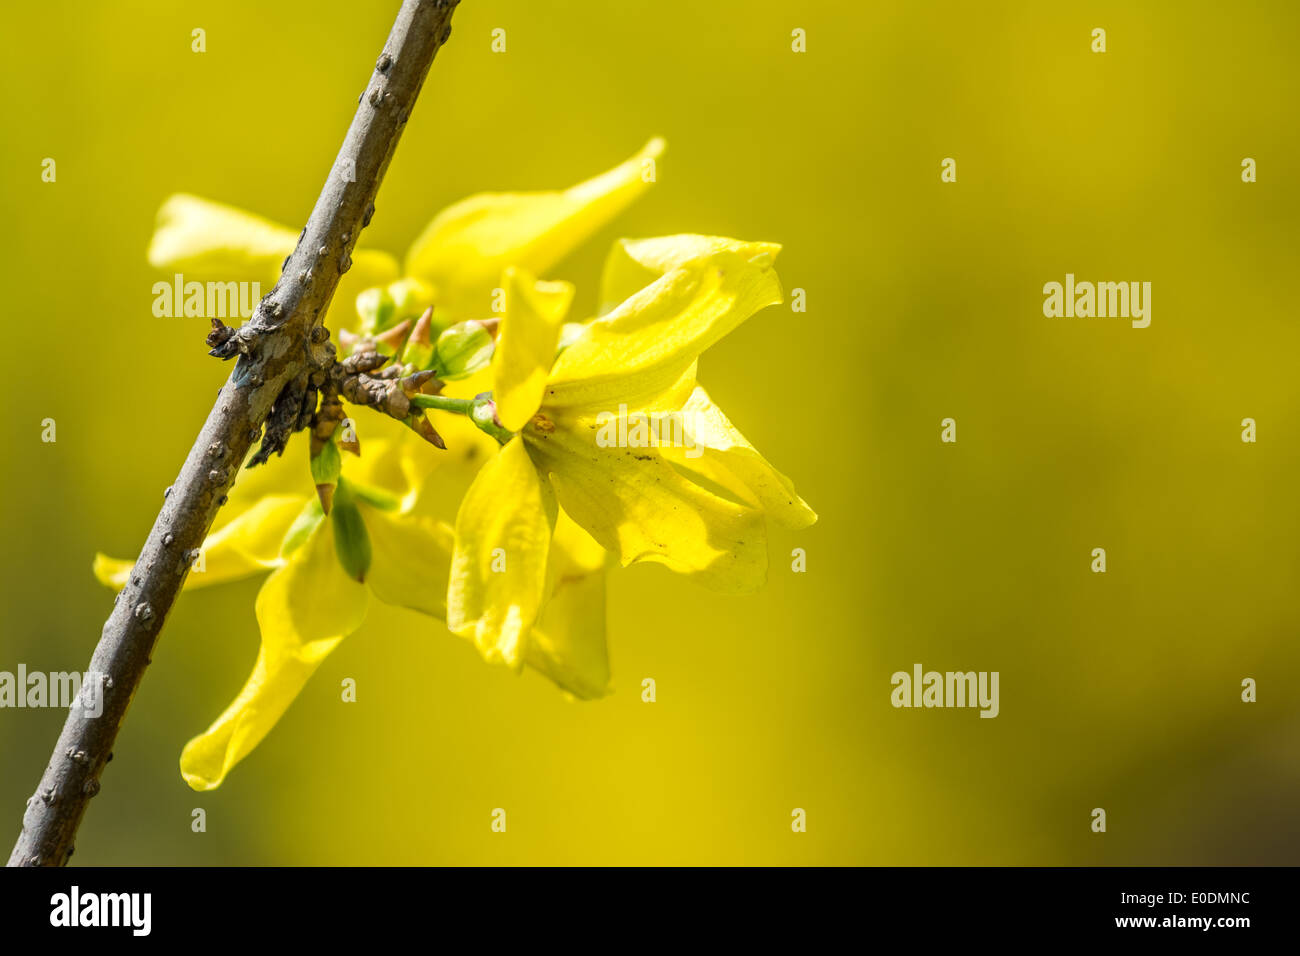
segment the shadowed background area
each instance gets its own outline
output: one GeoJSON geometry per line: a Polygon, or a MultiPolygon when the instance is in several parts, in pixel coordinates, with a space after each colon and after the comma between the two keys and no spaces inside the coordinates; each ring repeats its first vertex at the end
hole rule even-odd
{"type": "MultiPolygon", "coordinates": [[[[760,313],[703,357],[700,380],[822,517],[808,533],[772,532],[770,585],[752,597],[715,596],[654,565],[612,575],[609,622],[615,693],[599,703],[569,703],[542,677],[491,668],[440,624],[374,603],[366,625],[329,658],[275,731],[217,792],[191,793],[176,768],[181,746],[225,708],[254,662],[256,580],[184,595],[174,611],[81,832],[74,864],[462,863],[1097,864],[1296,863],[1300,791],[1296,480],[1300,442],[1294,278],[1297,244],[1296,9],[1292,4],[780,3],[770,0],[464,0],[385,181],[365,243],[401,253],[439,207],[474,191],[561,188],[621,161],[655,133],[669,141],[654,189],[552,274],[578,283],[577,310],[594,310],[600,264],[613,238],[695,231],[779,242],[787,304],[760,313]],[[891,673],[925,669],[1000,671],[1001,714],[891,708],[891,673]],[[1069,273],[1081,279],[1152,282],[1152,323],[1043,316],[1043,285],[1069,273]],[[1108,833],[1090,832],[1092,808],[1108,810],[1108,833]],[[1241,182],[1242,157],[1258,161],[1258,183],[1241,182]],[[1258,443],[1240,441],[1244,417],[1258,421],[1258,443]],[[807,810],[807,834],[791,833],[792,809],[807,810]],[[1107,53],[1089,51],[1094,27],[1107,30],[1107,53]],[[807,549],[807,573],[791,572],[793,547],[807,549]],[[939,181],[943,158],[956,159],[957,183],[939,181]],[[945,417],[957,420],[957,443],[939,442],[945,417]],[[1240,701],[1245,677],[1258,681],[1258,703],[1240,701]],[[357,703],[340,702],[343,679],[357,680],[357,703]],[[1107,573],[1089,571],[1096,547],[1107,549],[1107,573]],[[489,828],[496,807],[508,811],[507,834],[489,828]],[[793,288],[806,290],[807,312],[789,309],[793,288]],[[645,677],[657,681],[657,703],[640,700],[645,677]],[[191,832],[193,809],[206,809],[207,832],[191,832]]],[[[4,607],[0,671],[83,669],[113,598],[89,573],[94,551],[134,556],[228,369],[204,355],[205,319],[155,318],[146,248],[158,204],[176,190],[233,203],[298,229],[310,212],[390,24],[396,2],[49,2],[8,7],[0,29],[5,121],[0,130],[0,267],[6,304],[7,362],[0,390],[10,427],[0,485],[4,607]],[[207,53],[191,53],[192,28],[206,29],[207,53]],[[57,182],[41,182],[42,158],[57,160],[57,182]],[[44,418],[57,420],[57,442],[40,441],[44,418]]],[[[65,713],[0,709],[0,838],[8,848],[65,713]]]]}

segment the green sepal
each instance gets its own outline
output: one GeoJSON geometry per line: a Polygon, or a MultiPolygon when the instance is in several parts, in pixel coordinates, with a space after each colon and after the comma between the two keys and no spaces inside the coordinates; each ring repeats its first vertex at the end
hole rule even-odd
{"type": "Polygon", "coordinates": [[[348,575],[358,581],[363,582],[371,564],[372,552],[370,541],[363,518],[357,504],[355,487],[345,479],[340,478],[330,515],[333,525],[336,551],[340,564],[348,575]]]}
{"type": "Polygon", "coordinates": [[[318,485],[336,483],[339,479],[342,467],[341,457],[337,444],[333,438],[325,442],[319,453],[311,458],[310,463],[311,472],[314,483],[318,485]]]}
{"type": "Polygon", "coordinates": [[[280,551],[281,557],[287,557],[295,550],[306,541],[319,525],[324,516],[324,512],[319,499],[313,498],[306,502],[303,508],[293,523],[287,531],[281,545],[280,551]]]}
{"type": "Polygon", "coordinates": [[[349,482],[349,488],[357,500],[382,511],[396,511],[400,506],[401,502],[399,497],[386,491],[356,482],[349,482]]]}

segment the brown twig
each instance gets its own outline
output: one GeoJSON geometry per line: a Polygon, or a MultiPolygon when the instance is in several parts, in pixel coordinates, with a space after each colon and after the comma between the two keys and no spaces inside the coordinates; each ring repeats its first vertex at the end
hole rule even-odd
{"type": "Polygon", "coordinates": [[[450,33],[450,19],[459,0],[404,0],[334,165],[295,249],[286,262],[280,278],[246,325],[231,334],[215,333],[214,353],[239,358],[166,498],[124,589],[120,593],[91,660],[83,696],[103,707],[100,715],[72,707],[35,795],[29,801],[9,866],[64,865],[72,854],[74,839],[90,798],[98,792],[100,776],[160,633],[193,561],[249,450],[275,406],[300,408],[307,397],[313,372],[329,364],[326,337],[314,333],[328,306],[360,233],[373,215],[375,195],[435,55],[450,33]]]}

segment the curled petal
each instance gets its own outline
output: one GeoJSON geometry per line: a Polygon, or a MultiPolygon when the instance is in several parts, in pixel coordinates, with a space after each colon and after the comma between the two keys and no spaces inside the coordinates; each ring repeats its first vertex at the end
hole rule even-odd
{"type": "Polygon", "coordinates": [[[675,268],[628,298],[607,315],[590,323],[585,332],[557,357],[548,382],[543,408],[596,411],[616,409],[621,402],[636,407],[677,383],[701,353],[763,307],[781,302],[781,287],[768,257],[749,258],[725,249],[675,268]]]}
{"type": "MultiPolygon", "coordinates": [[[[187,194],[173,194],[161,206],[148,251],[148,262],[155,268],[183,274],[187,280],[245,281],[266,283],[266,292],[280,275],[284,259],[296,248],[300,233],[238,208],[187,194]]],[[[369,286],[391,282],[398,277],[398,264],[392,256],[379,250],[355,249],[351,255],[351,265],[336,293],[336,300],[350,303],[361,290],[369,286]]]]}
{"type": "Polygon", "coordinates": [[[661,450],[674,464],[696,471],[759,508],[781,526],[794,530],[802,529],[815,523],[817,515],[797,494],[791,481],[771,465],[733,425],[702,387],[697,386],[685,404],[676,415],[680,416],[682,439],[675,447],[666,447],[661,450]]]}
{"type": "Polygon", "coordinates": [[[520,434],[539,470],[548,474],[562,508],[601,545],[618,556],[624,566],[641,560],[661,563],[719,591],[750,591],[762,585],[767,567],[765,524],[761,513],[745,503],[720,496],[679,472],[656,447],[624,447],[597,441],[602,427],[592,418],[566,418],[540,428],[533,423],[520,434]]]}
{"type": "Polygon", "coordinates": [[[237,698],[207,730],[187,743],[180,759],[182,775],[191,788],[202,791],[217,788],[232,768],[256,747],[285,712],[325,657],[364,621],[368,600],[367,588],[348,577],[336,559],[330,522],[322,522],[311,538],[293,554],[286,564],[266,579],[254,605],[261,633],[261,646],[254,669],[237,698]]]}
{"type": "Polygon", "coordinates": [[[446,615],[447,583],[455,533],[450,525],[427,517],[388,512],[367,507],[363,511],[372,546],[372,561],[367,581],[376,598],[388,604],[413,609],[442,620],[446,615]]]}
{"type": "MultiPolygon", "coordinates": [[[[277,566],[281,563],[281,546],[289,529],[303,508],[305,497],[300,495],[273,495],[261,499],[232,517],[219,529],[206,538],[184,584],[186,590],[233,581],[277,566]]],[[[102,583],[120,591],[129,579],[132,563],[97,554],[94,565],[95,576],[102,583]]]]}
{"type": "Polygon", "coordinates": [[[508,442],[481,470],[462,501],[456,521],[455,540],[447,602],[447,624],[454,633],[472,639],[487,661],[504,663],[516,670],[522,666],[527,639],[545,600],[548,554],[557,511],[552,489],[534,467],[521,439],[508,442]]]}
{"type": "Polygon", "coordinates": [[[130,572],[134,566],[134,562],[109,557],[101,552],[97,552],[94,559],[93,572],[99,582],[117,591],[125,587],[129,580],[130,572]]]}
{"type": "Polygon", "coordinates": [[[663,153],[664,141],[655,138],[640,152],[615,168],[565,191],[475,195],[444,209],[426,228],[412,246],[406,258],[407,273],[430,281],[439,291],[439,307],[458,319],[488,313],[491,290],[498,285],[503,269],[513,265],[541,275],[622,210],[649,187],[654,178],[645,175],[648,165],[663,153]]]}
{"type": "Polygon", "coordinates": [[[696,259],[705,258],[720,252],[732,252],[747,260],[758,260],[770,265],[782,248],[778,243],[751,242],[729,238],[691,234],[669,236],[634,240],[622,239],[615,242],[605,262],[601,281],[599,315],[605,315],[630,296],[672,270],[696,259]]]}
{"type": "Polygon", "coordinates": [[[174,194],[165,201],[160,209],[148,252],[148,261],[153,268],[179,271],[201,280],[209,277],[230,280],[274,280],[283,260],[295,247],[299,235],[289,229],[234,207],[186,194],[174,194]]]}
{"type": "Polygon", "coordinates": [[[556,525],[548,574],[548,602],[527,643],[526,663],[575,697],[586,700],[600,698],[609,691],[610,671],[606,634],[606,552],[561,510],[556,525]]]}
{"type": "Polygon", "coordinates": [[[573,295],[573,286],[565,282],[537,282],[531,275],[515,269],[507,269],[503,279],[506,296],[506,306],[492,359],[492,371],[497,414],[503,426],[510,431],[518,431],[533,415],[541,404],[547,377],[554,359],[561,328],[573,295]]]}

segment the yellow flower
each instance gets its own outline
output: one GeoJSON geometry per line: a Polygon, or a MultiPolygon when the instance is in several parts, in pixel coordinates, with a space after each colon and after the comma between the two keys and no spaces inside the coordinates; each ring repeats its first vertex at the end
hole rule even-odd
{"type": "Polygon", "coordinates": [[[433,284],[437,305],[454,319],[486,314],[490,311],[492,289],[498,288],[503,271],[513,265],[536,275],[545,272],[643,193],[655,179],[647,173],[666,147],[662,138],[655,138],[628,160],[602,174],[563,191],[475,195],[452,205],[437,215],[414,242],[406,256],[406,274],[433,284]]]}
{"type": "MultiPolygon", "coordinates": [[[[285,258],[295,249],[300,233],[237,208],[187,194],[173,194],[161,206],[148,251],[148,262],[155,268],[181,273],[193,281],[262,282],[267,293],[279,278],[285,258]]],[[[349,303],[365,288],[397,280],[400,268],[393,256],[382,251],[359,248],[353,251],[351,269],[341,277],[335,298],[349,303]]]]}
{"type": "MultiPolygon", "coordinates": [[[[351,270],[343,276],[335,299],[346,303],[386,285],[397,311],[382,324],[385,328],[417,315],[432,303],[447,322],[491,314],[493,293],[506,266],[519,266],[539,274],[549,269],[643,193],[655,179],[646,172],[664,151],[664,140],[655,137],[635,155],[610,170],[563,191],[477,194],[446,207],[431,221],[407,251],[404,277],[395,259],[386,252],[360,248],[353,252],[351,270]]],[[[147,256],[155,268],[179,271],[197,280],[256,281],[275,283],[283,261],[299,241],[297,232],[250,213],[186,194],[173,195],[163,204],[147,256]]]]}
{"type": "MultiPolygon", "coordinates": [[[[443,617],[453,532],[448,518],[495,443],[463,417],[439,424],[451,450],[438,454],[391,421],[376,415],[366,421],[362,458],[349,465],[329,520],[321,511],[310,476],[306,439],[291,443],[288,455],[242,475],[200,552],[199,568],[187,577],[186,589],[216,584],[270,570],[254,604],[262,642],[254,669],[238,696],[206,731],[188,742],[181,756],[182,775],[194,790],[214,789],[272,728],[326,656],[364,621],[370,598],[443,617]]],[[[405,289],[434,299],[448,317],[489,312],[491,291],[508,265],[547,269],[646,189],[645,163],[660,155],[664,144],[658,139],[619,167],[563,192],[476,196],[443,210],[410,249],[405,289]]],[[[533,628],[526,662],[578,698],[605,694],[609,680],[604,607],[606,553],[572,523],[560,526],[546,584],[550,607],[533,628]]],[[[298,234],[252,214],[188,195],[174,195],[164,203],[149,251],[151,265],[189,273],[188,278],[274,282],[298,234]]],[[[359,248],[338,295],[397,280],[400,268],[387,253],[359,248]]],[[[99,554],[94,573],[103,583],[119,588],[129,579],[131,564],[99,554]]],[[[482,376],[449,386],[448,395],[481,391],[482,376]]],[[[541,283],[537,295],[556,294],[565,284],[541,283]]]]}
{"type": "Polygon", "coordinates": [[[695,381],[697,356],[751,315],[783,298],[772,264],[779,246],[711,237],[684,235],[618,243],[604,268],[601,302],[619,304],[591,323],[556,356],[567,298],[517,270],[506,270],[506,309],[491,367],[500,424],[517,433],[478,474],[457,515],[447,619],[450,630],[474,640],[486,658],[517,668],[528,659],[533,627],[544,610],[555,560],[552,544],[571,521],[626,564],[656,560],[717,589],[744,591],[760,586],[766,574],[766,519],[797,530],[817,520],[787,480],[754,449],[695,381]],[[631,429],[643,424],[656,439],[632,440],[631,429]]]}
{"type": "MultiPolygon", "coordinates": [[[[254,604],[262,642],[254,669],[236,698],[206,731],[187,743],[181,757],[182,776],[194,790],[218,787],[233,767],[253,750],[279,720],[323,660],[364,621],[371,597],[443,620],[453,531],[445,518],[485,456],[479,443],[485,437],[463,419],[448,428],[453,451],[430,456],[420,488],[408,484],[415,445],[400,455],[392,444],[403,437],[364,438],[364,453],[341,488],[350,490],[363,526],[370,559],[361,581],[349,575],[337,553],[339,521],[324,517],[308,474],[305,442],[293,443],[285,456],[246,474],[254,479],[237,485],[223,514],[229,515],[204,541],[197,567],[186,579],[186,589],[216,585],[270,570],[254,604]],[[452,494],[432,500],[426,493],[434,489],[452,494]]],[[[605,654],[603,550],[576,536],[563,544],[551,590],[553,603],[539,629],[529,664],[577,697],[600,696],[609,678],[605,654]]],[[[132,564],[98,554],[94,574],[105,584],[121,589],[129,578],[132,564]]],[[[330,516],[341,514],[338,498],[330,516]]]]}
{"type": "MultiPolygon", "coordinates": [[[[194,790],[212,789],[266,736],[326,656],[364,621],[371,593],[385,603],[408,607],[442,619],[445,611],[434,582],[446,580],[452,528],[443,520],[412,513],[410,488],[384,489],[353,477],[340,487],[353,497],[353,514],[359,517],[369,561],[359,581],[347,573],[337,553],[341,518],[350,510],[337,499],[330,519],[321,511],[307,467],[305,442],[296,442],[286,456],[248,474],[262,480],[241,481],[231,493],[224,522],[207,537],[184,587],[189,589],[227,582],[270,569],[254,605],[261,634],[261,647],[254,670],[237,698],[206,732],[187,743],[181,758],[182,775],[194,790]]],[[[131,563],[96,555],[94,573],[104,583],[120,589],[130,577],[131,563]]],[[[368,438],[364,462],[392,460],[390,442],[368,438]]]]}

